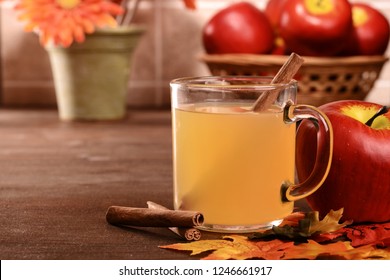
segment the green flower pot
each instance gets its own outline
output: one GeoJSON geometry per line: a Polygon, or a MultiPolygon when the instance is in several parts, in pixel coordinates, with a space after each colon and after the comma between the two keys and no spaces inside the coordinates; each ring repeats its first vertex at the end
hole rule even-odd
{"type": "Polygon", "coordinates": [[[49,55],[53,76],[60,119],[65,120],[115,120],[122,119],[126,114],[126,101],[132,54],[140,38],[144,31],[141,27],[127,26],[113,29],[100,29],[92,34],[86,36],[85,42],[81,43],[75,43],[67,48],[52,45],[45,47],[49,55]]]}

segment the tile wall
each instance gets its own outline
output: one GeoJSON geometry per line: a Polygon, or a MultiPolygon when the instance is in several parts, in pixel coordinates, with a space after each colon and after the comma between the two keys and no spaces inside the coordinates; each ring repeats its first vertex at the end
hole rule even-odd
{"type": "MultiPolygon", "coordinates": [[[[198,9],[194,11],[186,10],[181,0],[142,0],[135,22],[147,25],[147,32],[143,37],[135,52],[129,85],[128,103],[130,107],[169,108],[169,81],[174,78],[186,76],[209,75],[208,69],[198,58],[203,52],[200,35],[202,27],[211,16],[220,9],[235,1],[231,0],[197,0],[198,9]]],[[[56,102],[48,57],[44,49],[40,46],[36,35],[31,33],[24,33],[22,23],[17,21],[15,13],[9,0],[2,4],[0,12],[0,26],[1,76],[1,105],[6,106],[55,106],[56,102]]],[[[390,61],[385,66],[374,88],[370,93],[367,100],[384,104],[390,104],[390,61]]],[[[377,8],[381,9],[386,16],[390,18],[390,0],[358,0],[362,2],[367,2],[377,8]]],[[[265,7],[266,0],[248,0],[261,8],[265,7]]],[[[390,56],[390,47],[386,54],[390,56]]]]}

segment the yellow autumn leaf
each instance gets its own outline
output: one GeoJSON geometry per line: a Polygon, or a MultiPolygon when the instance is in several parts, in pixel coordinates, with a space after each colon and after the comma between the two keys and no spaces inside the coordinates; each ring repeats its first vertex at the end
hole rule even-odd
{"type": "Polygon", "coordinates": [[[318,243],[313,240],[308,240],[308,243],[303,243],[296,245],[290,241],[286,242],[278,239],[274,239],[269,241],[251,241],[245,236],[233,235],[231,236],[226,236],[221,240],[202,240],[189,243],[179,243],[159,247],[166,249],[172,249],[182,251],[191,251],[191,255],[197,255],[203,253],[210,252],[207,256],[201,259],[218,260],[223,260],[234,259],[238,260],[251,259],[264,259],[268,260],[289,259],[311,259],[326,258],[347,259],[349,260],[374,258],[385,259],[390,259],[390,250],[386,249],[378,249],[374,246],[369,245],[357,248],[352,247],[350,242],[337,242],[324,245],[318,243]]]}
{"type": "Polygon", "coordinates": [[[377,259],[390,259],[390,251],[385,249],[377,249],[375,246],[369,245],[358,248],[354,248],[349,241],[343,242],[338,242],[322,245],[312,240],[308,240],[308,243],[303,243],[296,246],[292,247],[285,251],[284,259],[316,259],[321,258],[326,259],[331,258],[351,260],[368,259],[376,258],[377,259]]]}
{"type": "Polygon", "coordinates": [[[351,224],[352,224],[352,221],[345,221],[344,223],[340,224],[339,223],[343,213],[343,208],[340,209],[336,211],[332,210],[321,220],[319,218],[319,211],[314,211],[307,214],[309,215],[313,215],[311,219],[311,222],[309,228],[309,234],[320,233],[327,233],[336,231],[342,228],[351,224]]]}
{"type": "Polygon", "coordinates": [[[353,260],[362,259],[383,259],[390,260],[390,250],[389,248],[379,249],[374,245],[366,245],[356,248],[354,248],[344,253],[343,256],[347,259],[353,260]]]}
{"type": "Polygon", "coordinates": [[[349,244],[349,242],[343,242],[331,243],[326,245],[322,245],[312,240],[308,240],[308,243],[302,243],[293,247],[286,251],[283,259],[316,259],[323,255],[332,256],[334,257],[339,256],[352,248],[349,244]]]}
{"type": "Polygon", "coordinates": [[[191,251],[191,255],[197,255],[208,251],[221,250],[219,249],[225,250],[229,250],[230,248],[230,253],[233,253],[235,250],[232,245],[232,242],[227,240],[199,240],[199,241],[188,243],[178,243],[170,245],[160,246],[158,247],[166,249],[172,249],[182,251],[191,251]]]}
{"type": "Polygon", "coordinates": [[[189,243],[180,243],[163,246],[159,246],[160,248],[184,251],[191,251],[191,256],[210,251],[209,255],[203,259],[223,260],[234,259],[240,260],[257,258],[258,259],[279,259],[283,256],[283,252],[287,247],[293,246],[293,242],[284,242],[279,240],[252,242],[246,236],[234,235],[226,236],[221,240],[202,240],[189,243]]]}

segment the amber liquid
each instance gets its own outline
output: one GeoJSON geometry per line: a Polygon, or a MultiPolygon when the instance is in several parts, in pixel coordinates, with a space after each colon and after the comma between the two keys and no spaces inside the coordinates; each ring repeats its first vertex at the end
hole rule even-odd
{"type": "Polygon", "coordinates": [[[206,227],[211,225],[234,226],[241,226],[262,225],[282,218],[291,213],[293,205],[289,202],[283,202],[281,198],[281,186],[285,181],[294,182],[295,136],[295,124],[285,124],[281,110],[258,113],[247,111],[248,107],[244,105],[204,105],[193,105],[183,109],[177,109],[173,110],[174,168],[174,197],[175,209],[195,210],[203,213],[206,227]]]}

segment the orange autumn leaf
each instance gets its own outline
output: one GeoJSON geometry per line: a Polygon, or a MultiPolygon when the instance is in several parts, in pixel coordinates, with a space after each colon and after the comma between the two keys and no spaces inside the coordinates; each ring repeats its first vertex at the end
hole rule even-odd
{"type": "Polygon", "coordinates": [[[345,235],[341,230],[334,232],[317,234],[311,237],[311,239],[319,243],[322,243],[332,241],[336,239],[344,236],[345,235]]]}
{"type": "Polygon", "coordinates": [[[284,225],[293,226],[298,226],[300,220],[301,220],[305,217],[305,213],[303,212],[293,212],[282,220],[281,224],[279,224],[279,227],[286,226],[284,225]]]}
{"type": "Polygon", "coordinates": [[[245,236],[228,236],[224,239],[230,240],[229,249],[225,248],[211,252],[207,257],[203,258],[205,260],[223,260],[234,259],[238,260],[253,259],[260,259],[273,260],[282,259],[285,251],[290,247],[294,246],[293,242],[286,242],[276,239],[271,241],[265,242],[266,241],[253,242],[249,241],[245,236]],[[232,251],[235,254],[231,254],[232,251]]]}
{"type": "Polygon", "coordinates": [[[330,258],[344,259],[348,260],[367,259],[390,259],[390,251],[383,249],[378,249],[374,246],[369,245],[357,249],[352,246],[350,242],[339,242],[331,243],[324,245],[320,244],[313,240],[308,240],[308,243],[303,243],[293,247],[286,251],[285,259],[300,259],[302,258],[307,259],[330,258]]]}
{"type": "Polygon", "coordinates": [[[269,260],[282,259],[345,259],[349,260],[360,259],[390,259],[390,223],[361,225],[351,225],[350,222],[339,223],[342,216],[343,209],[336,211],[331,211],[320,221],[318,212],[300,213],[295,213],[289,216],[279,225],[265,231],[256,233],[248,237],[237,235],[226,236],[221,240],[203,240],[190,243],[182,243],[160,246],[160,248],[191,252],[191,255],[208,254],[204,259],[222,260],[231,259],[265,259],[269,260]]]}
{"type": "Polygon", "coordinates": [[[303,243],[296,245],[291,241],[286,242],[276,239],[269,241],[250,241],[247,237],[238,235],[231,236],[226,236],[221,240],[204,240],[187,243],[180,243],[164,246],[160,246],[160,248],[177,250],[182,251],[190,251],[192,255],[197,255],[203,253],[210,252],[207,256],[201,259],[208,260],[223,260],[234,259],[238,260],[251,259],[281,260],[294,259],[307,259],[330,258],[345,259],[349,260],[375,258],[390,259],[390,251],[385,249],[378,249],[374,246],[368,245],[357,249],[351,246],[350,242],[339,242],[323,245],[318,243],[313,240],[308,240],[308,243],[303,243]]]}
{"type": "Polygon", "coordinates": [[[362,259],[384,259],[389,260],[390,258],[390,251],[387,247],[387,249],[379,249],[372,245],[367,245],[360,247],[349,250],[342,255],[347,259],[351,260],[362,259]]]}
{"type": "Polygon", "coordinates": [[[343,254],[350,249],[354,249],[346,242],[342,242],[332,243],[326,245],[322,245],[312,240],[308,240],[308,243],[302,243],[298,245],[293,247],[289,250],[285,252],[284,259],[315,259],[325,255],[334,257],[343,254]]]}
{"type": "Polygon", "coordinates": [[[361,246],[368,245],[383,247],[390,247],[390,222],[386,223],[366,224],[351,225],[347,227],[342,228],[334,232],[327,233],[323,233],[313,236],[312,239],[318,242],[327,242],[341,237],[345,240],[351,241],[351,245],[356,248],[361,246]]]}
{"type": "Polygon", "coordinates": [[[285,242],[278,240],[274,240],[267,242],[263,241],[255,242],[250,241],[247,237],[238,235],[230,235],[232,236],[227,236],[220,240],[202,240],[189,243],[180,243],[164,246],[160,246],[160,248],[177,250],[182,251],[191,251],[191,255],[196,255],[210,251],[209,255],[202,259],[222,260],[235,259],[240,260],[257,258],[258,259],[281,259],[283,256],[283,251],[289,247],[294,246],[293,242],[285,242]]]}
{"type": "Polygon", "coordinates": [[[369,244],[372,245],[377,245],[383,247],[390,247],[390,222],[387,223],[375,224],[355,225],[338,231],[338,233],[346,234],[347,238],[351,241],[352,246],[357,247],[369,244]]]}

